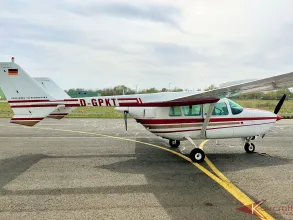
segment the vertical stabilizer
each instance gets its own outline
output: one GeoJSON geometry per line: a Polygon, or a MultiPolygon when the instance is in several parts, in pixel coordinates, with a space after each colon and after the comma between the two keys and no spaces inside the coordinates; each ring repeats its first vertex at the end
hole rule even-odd
{"type": "Polygon", "coordinates": [[[33,126],[44,118],[52,112],[56,110],[57,106],[55,103],[49,104],[50,100],[56,99],[48,93],[38,82],[31,77],[18,65],[13,60],[10,62],[0,62],[0,86],[6,98],[14,113],[14,115],[10,122],[29,126],[33,126]]]}

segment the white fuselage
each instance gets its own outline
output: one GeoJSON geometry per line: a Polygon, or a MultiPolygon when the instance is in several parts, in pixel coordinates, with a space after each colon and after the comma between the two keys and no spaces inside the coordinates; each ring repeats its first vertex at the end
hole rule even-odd
{"type": "MultiPolygon", "coordinates": [[[[142,124],[145,128],[156,135],[169,139],[178,140],[182,140],[186,137],[189,137],[193,139],[197,139],[202,138],[201,133],[202,126],[205,118],[204,105],[201,105],[201,110],[200,115],[193,116],[185,115],[182,107],[176,107],[181,108],[182,114],[181,116],[170,116],[170,107],[139,107],[115,108],[120,111],[128,111],[131,116],[136,119],[137,122],[142,124]]],[[[214,114],[211,117],[207,127],[205,137],[209,139],[234,138],[245,138],[265,134],[274,124],[278,118],[278,116],[271,112],[255,109],[244,108],[240,113],[233,114],[230,106],[229,99],[224,98],[218,101],[219,105],[225,103],[227,107],[224,113],[222,112],[218,115],[214,114]]]]}

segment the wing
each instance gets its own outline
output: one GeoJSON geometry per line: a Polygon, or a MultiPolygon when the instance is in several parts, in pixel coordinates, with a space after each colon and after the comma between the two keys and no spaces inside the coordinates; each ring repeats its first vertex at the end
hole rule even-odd
{"type": "Polygon", "coordinates": [[[272,90],[289,88],[293,87],[293,72],[289,73],[280,75],[259,80],[252,81],[240,84],[229,86],[222,88],[217,89],[200,93],[190,95],[174,99],[174,100],[171,101],[178,101],[176,102],[187,100],[205,99],[210,98],[223,98],[228,97],[226,98],[237,96],[241,94],[246,94],[250,93],[268,91],[272,90]]]}
{"type": "Polygon", "coordinates": [[[119,98],[117,99],[120,107],[161,107],[180,106],[192,105],[201,104],[214,103],[219,101],[219,98],[209,97],[202,97],[204,98],[198,97],[186,97],[176,100],[156,101],[142,101],[141,98],[119,98]]]}
{"type": "Polygon", "coordinates": [[[124,107],[144,107],[142,106],[157,107],[179,106],[200,104],[213,103],[217,102],[221,98],[237,96],[237,95],[258,92],[267,91],[285,88],[289,88],[293,87],[293,72],[285,74],[259,80],[255,80],[242,83],[236,84],[213,90],[204,92],[170,92],[150,94],[142,94],[118,97],[119,106],[124,107]]]}

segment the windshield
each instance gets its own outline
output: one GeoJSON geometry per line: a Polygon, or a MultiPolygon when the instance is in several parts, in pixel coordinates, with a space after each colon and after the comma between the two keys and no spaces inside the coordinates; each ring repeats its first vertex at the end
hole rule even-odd
{"type": "Polygon", "coordinates": [[[232,101],[233,100],[228,100],[230,105],[232,114],[234,115],[239,114],[243,111],[243,107],[238,104],[237,103],[232,101]]]}

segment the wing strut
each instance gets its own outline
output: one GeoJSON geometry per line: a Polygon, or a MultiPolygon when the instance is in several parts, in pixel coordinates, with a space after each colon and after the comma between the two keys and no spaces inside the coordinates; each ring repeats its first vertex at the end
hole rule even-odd
{"type": "Polygon", "coordinates": [[[212,113],[214,109],[216,103],[211,103],[209,107],[208,112],[206,116],[202,127],[200,136],[205,139],[206,137],[206,129],[210,120],[212,113]]]}

